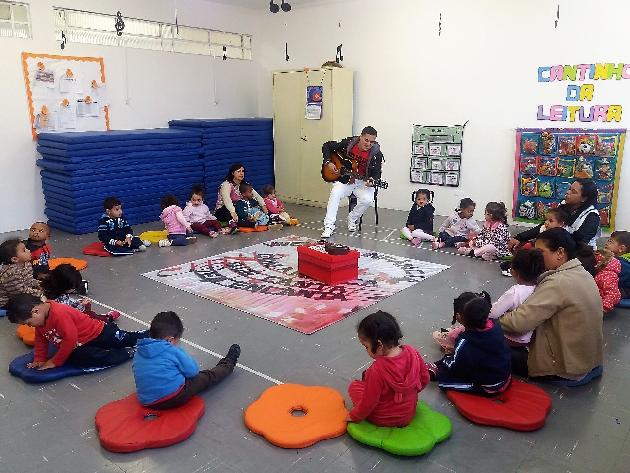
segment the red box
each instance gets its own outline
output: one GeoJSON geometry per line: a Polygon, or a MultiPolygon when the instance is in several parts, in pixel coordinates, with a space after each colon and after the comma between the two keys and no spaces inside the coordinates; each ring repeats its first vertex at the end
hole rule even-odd
{"type": "Polygon", "coordinates": [[[326,252],[323,244],[315,244],[311,245],[297,246],[298,258],[298,272],[301,274],[330,285],[336,285],[349,281],[358,279],[358,261],[360,254],[357,250],[351,250],[347,255],[331,255],[326,252]]]}

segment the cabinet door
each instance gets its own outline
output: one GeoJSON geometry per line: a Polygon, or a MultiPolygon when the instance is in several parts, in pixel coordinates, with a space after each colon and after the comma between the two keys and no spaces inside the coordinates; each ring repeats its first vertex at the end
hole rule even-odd
{"type": "Polygon", "coordinates": [[[343,137],[332,137],[332,131],[334,111],[333,106],[332,71],[328,69],[310,71],[303,75],[301,129],[301,151],[302,161],[301,172],[302,198],[304,203],[318,206],[322,206],[327,203],[331,185],[321,179],[322,144],[327,141],[339,139],[343,137]],[[304,118],[306,99],[306,86],[319,86],[323,86],[322,107],[322,115],[320,120],[308,120],[304,118]]]}
{"type": "Polygon", "coordinates": [[[301,172],[301,121],[304,115],[304,100],[298,100],[305,94],[304,83],[304,72],[276,72],[273,76],[274,141],[274,161],[276,186],[279,197],[284,200],[296,202],[301,199],[301,190],[300,186],[301,172]]]}

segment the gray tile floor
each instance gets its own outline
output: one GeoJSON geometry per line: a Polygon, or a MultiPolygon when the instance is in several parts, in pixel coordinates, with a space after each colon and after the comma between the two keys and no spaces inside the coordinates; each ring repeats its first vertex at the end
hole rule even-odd
{"type": "MultiPolygon", "coordinates": [[[[0,375],[0,473],[54,472],[138,472],[168,472],[191,473],[212,472],[400,472],[554,472],[593,473],[630,471],[630,346],[630,312],[617,310],[604,319],[606,369],[601,380],[582,388],[564,389],[543,386],[553,399],[553,409],[544,428],[531,434],[477,426],[463,419],[433,384],[420,397],[453,420],[453,437],[421,458],[400,458],[360,445],[345,435],[301,450],[285,450],[272,446],[243,427],[242,410],[272,382],[240,368],[221,385],[204,395],[207,409],[193,437],[170,448],[115,455],[100,448],[92,417],[99,406],[133,392],[134,386],[129,364],[99,373],[41,385],[27,385],[5,372],[0,375]]],[[[143,278],[143,272],[234,249],[279,236],[275,234],[250,234],[202,240],[187,248],[151,248],[146,253],[124,258],[90,258],[85,275],[90,281],[91,297],[131,315],[118,320],[122,328],[137,330],[161,309],[178,311],[186,327],[185,338],[207,349],[183,346],[204,365],[213,365],[217,361],[207,350],[223,353],[233,341],[242,344],[242,364],[281,381],[332,386],[345,394],[347,386],[370,361],[356,339],[355,326],[374,306],[313,335],[308,336],[143,278]]],[[[451,322],[453,298],[464,290],[487,290],[496,298],[513,282],[501,276],[496,264],[414,247],[398,239],[398,230],[406,213],[382,210],[379,228],[374,227],[372,210],[368,210],[362,232],[355,236],[346,235],[342,225],[334,240],[359,247],[450,265],[450,269],[379,303],[378,307],[397,315],[408,343],[415,345],[429,361],[441,356],[430,332],[451,322]]],[[[7,366],[12,358],[28,351],[14,335],[14,326],[0,319],[0,364],[7,366]]],[[[80,256],[80,248],[95,239],[94,235],[75,236],[56,231],[51,241],[57,256],[80,256]]],[[[318,237],[323,209],[295,207],[291,208],[304,224],[283,232],[318,237]]],[[[158,223],[137,227],[138,231],[159,228],[158,223]]]]}

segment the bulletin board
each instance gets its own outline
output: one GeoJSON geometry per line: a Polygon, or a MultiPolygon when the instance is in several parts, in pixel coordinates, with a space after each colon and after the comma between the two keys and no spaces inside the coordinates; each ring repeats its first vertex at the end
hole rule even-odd
{"type": "Polygon", "coordinates": [[[109,130],[109,108],[103,58],[66,56],[22,52],[22,61],[33,139],[37,139],[38,132],[100,131],[109,130]]]}
{"type": "Polygon", "coordinates": [[[461,174],[461,159],[462,153],[464,125],[450,126],[436,126],[414,125],[412,139],[412,151],[410,173],[410,182],[453,187],[459,187],[461,174]]]}
{"type": "Polygon", "coordinates": [[[513,215],[516,220],[534,222],[542,221],[547,210],[558,206],[564,198],[568,189],[577,178],[589,178],[595,180],[598,190],[598,201],[597,205],[601,218],[601,226],[610,231],[614,230],[619,181],[626,133],[626,129],[592,129],[518,128],[516,135],[516,150],[515,157],[513,215]]]}

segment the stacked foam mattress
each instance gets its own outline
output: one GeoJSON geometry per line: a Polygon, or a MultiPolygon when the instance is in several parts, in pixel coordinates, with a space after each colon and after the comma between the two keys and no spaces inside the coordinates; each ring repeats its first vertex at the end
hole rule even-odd
{"type": "Polygon", "coordinates": [[[230,166],[235,163],[243,163],[246,169],[246,180],[252,184],[259,193],[262,186],[274,183],[273,141],[272,118],[247,118],[245,119],[199,119],[173,120],[168,123],[171,128],[183,130],[195,130],[201,134],[203,146],[204,178],[207,198],[209,205],[216,203],[217,190],[227,173],[230,166]]]}
{"type": "Polygon", "coordinates": [[[97,229],[99,219],[103,212],[102,201],[109,196],[117,196],[123,203],[124,215],[131,225],[159,220],[160,211],[160,197],[168,193],[175,193],[183,207],[193,184],[203,182],[203,162],[201,158],[201,136],[196,130],[164,129],[148,129],[144,130],[124,130],[101,132],[47,133],[39,134],[38,149],[43,158],[37,161],[40,171],[45,201],[45,213],[51,226],[76,234],[90,233],[97,229]]]}

